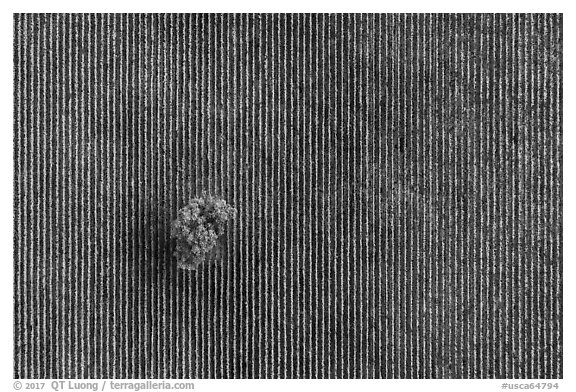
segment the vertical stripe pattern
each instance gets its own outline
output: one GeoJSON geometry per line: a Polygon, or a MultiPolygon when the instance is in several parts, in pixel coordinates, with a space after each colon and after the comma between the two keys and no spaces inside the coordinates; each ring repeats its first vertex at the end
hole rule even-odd
{"type": "Polygon", "coordinates": [[[15,14],[14,19],[14,377],[27,378],[562,378],[562,14],[15,14]],[[176,268],[169,226],[179,207],[203,192],[221,196],[239,211],[211,259],[194,272],[176,268]]]}

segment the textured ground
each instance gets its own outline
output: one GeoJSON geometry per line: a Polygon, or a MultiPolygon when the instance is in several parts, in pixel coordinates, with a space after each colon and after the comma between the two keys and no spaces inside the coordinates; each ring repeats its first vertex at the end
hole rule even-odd
{"type": "Polygon", "coordinates": [[[433,378],[560,378],[562,369],[562,16],[554,15],[24,15],[14,17],[15,287],[15,377],[34,378],[308,377],[433,378]],[[238,209],[239,217],[229,228],[215,259],[196,272],[176,269],[168,227],[178,208],[203,190],[222,196],[238,209]]]}

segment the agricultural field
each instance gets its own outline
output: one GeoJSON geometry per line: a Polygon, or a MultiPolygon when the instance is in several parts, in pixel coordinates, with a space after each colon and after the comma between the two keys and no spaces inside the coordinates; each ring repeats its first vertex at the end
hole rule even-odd
{"type": "Polygon", "coordinates": [[[562,15],[549,14],[15,14],[14,23],[14,378],[562,378],[562,15]],[[178,268],[169,229],[179,209],[201,194],[218,196],[237,210],[209,258],[194,270],[178,268]]]}

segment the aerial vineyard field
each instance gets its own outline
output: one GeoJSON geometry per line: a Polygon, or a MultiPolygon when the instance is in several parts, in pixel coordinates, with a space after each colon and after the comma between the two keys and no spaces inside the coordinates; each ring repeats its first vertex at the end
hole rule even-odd
{"type": "Polygon", "coordinates": [[[25,378],[562,378],[562,15],[453,14],[449,15],[297,14],[152,15],[141,14],[16,14],[14,18],[14,339],[14,376],[25,378]],[[195,270],[178,269],[169,230],[179,208],[203,193],[220,197],[237,210],[211,256],[195,270]]]}

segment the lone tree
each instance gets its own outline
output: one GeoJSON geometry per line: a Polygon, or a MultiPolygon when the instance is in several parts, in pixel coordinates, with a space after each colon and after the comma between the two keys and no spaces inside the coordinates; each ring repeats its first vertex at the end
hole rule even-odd
{"type": "Polygon", "coordinates": [[[174,253],[177,260],[178,267],[186,269],[197,269],[198,265],[205,260],[210,251],[217,245],[217,240],[224,232],[225,226],[227,221],[233,219],[236,214],[236,209],[227,204],[225,200],[210,196],[205,196],[192,199],[188,204],[178,211],[177,218],[172,222],[171,229],[171,237],[176,240],[176,245],[174,253]]]}

